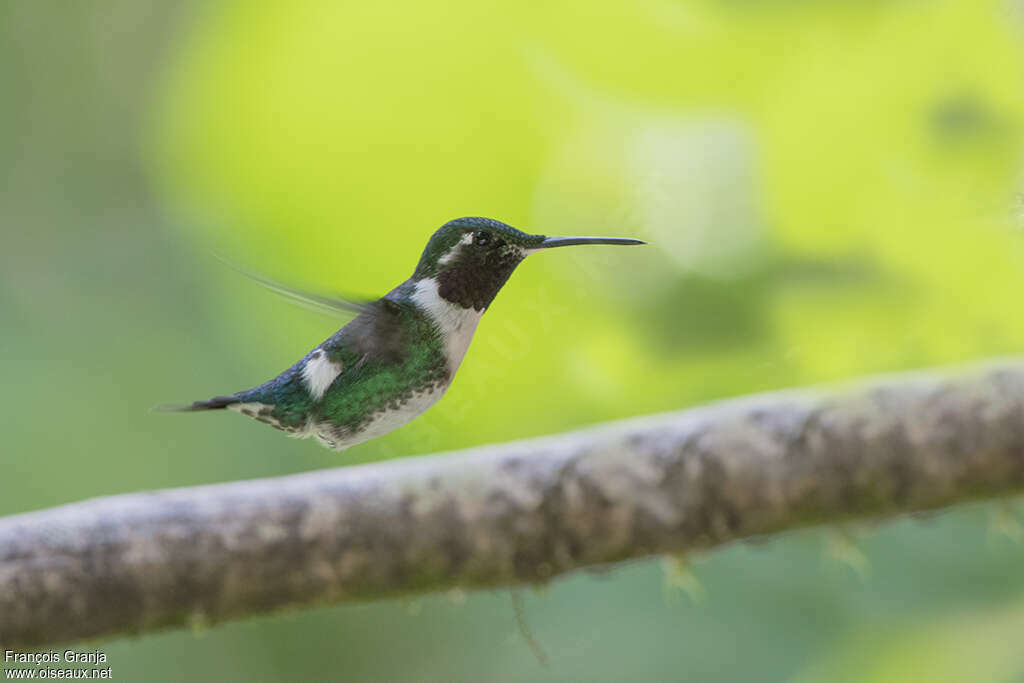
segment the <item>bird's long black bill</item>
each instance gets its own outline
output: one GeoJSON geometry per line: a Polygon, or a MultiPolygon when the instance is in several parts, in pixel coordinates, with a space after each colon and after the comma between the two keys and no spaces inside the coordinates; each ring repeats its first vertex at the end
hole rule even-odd
{"type": "Polygon", "coordinates": [[[629,238],[599,237],[547,237],[534,249],[543,249],[566,246],[579,245],[607,244],[614,245],[642,245],[647,243],[640,240],[629,238]]]}

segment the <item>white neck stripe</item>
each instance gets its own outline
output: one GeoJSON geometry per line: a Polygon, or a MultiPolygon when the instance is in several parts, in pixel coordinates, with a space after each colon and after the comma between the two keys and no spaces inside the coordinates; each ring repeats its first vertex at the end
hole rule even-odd
{"type": "Polygon", "coordinates": [[[425,278],[416,282],[412,298],[413,302],[428,312],[441,333],[444,343],[449,372],[454,374],[462,362],[478,323],[483,313],[472,308],[463,308],[444,299],[439,292],[437,279],[425,278]]]}

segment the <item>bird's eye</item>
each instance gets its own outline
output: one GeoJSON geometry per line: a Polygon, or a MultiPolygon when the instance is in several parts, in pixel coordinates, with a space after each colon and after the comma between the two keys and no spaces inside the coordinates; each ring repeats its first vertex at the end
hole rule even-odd
{"type": "Polygon", "coordinates": [[[473,242],[478,245],[485,246],[489,244],[491,240],[491,237],[489,233],[485,231],[477,231],[473,233],[473,242]]]}

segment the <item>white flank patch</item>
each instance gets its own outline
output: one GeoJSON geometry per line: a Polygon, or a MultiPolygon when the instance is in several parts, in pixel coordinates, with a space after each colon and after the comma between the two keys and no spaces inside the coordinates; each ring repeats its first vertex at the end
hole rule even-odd
{"type": "Polygon", "coordinates": [[[316,349],[309,357],[302,369],[302,376],[313,399],[319,400],[342,371],[342,366],[329,360],[323,349],[316,349]]]}
{"type": "Polygon", "coordinates": [[[446,356],[450,373],[454,374],[461,364],[483,312],[470,308],[464,308],[451,303],[440,296],[438,289],[438,282],[432,278],[425,278],[416,282],[416,288],[412,296],[413,301],[429,313],[440,330],[444,341],[446,356]]]}
{"type": "Polygon", "coordinates": [[[456,244],[437,261],[438,265],[445,265],[450,262],[463,246],[471,243],[473,239],[473,233],[465,233],[456,244]]]}

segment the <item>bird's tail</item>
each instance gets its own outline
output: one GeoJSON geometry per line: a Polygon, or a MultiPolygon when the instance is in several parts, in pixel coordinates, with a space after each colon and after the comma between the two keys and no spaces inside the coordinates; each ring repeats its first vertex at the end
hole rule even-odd
{"type": "Polygon", "coordinates": [[[168,404],[157,406],[154,410],[158,412],[197,412],[226,409],[230,405],[241,402],[237,395],[232,396],[221,396],[201,401],[196,401],[190,404],[168,404]]]}

